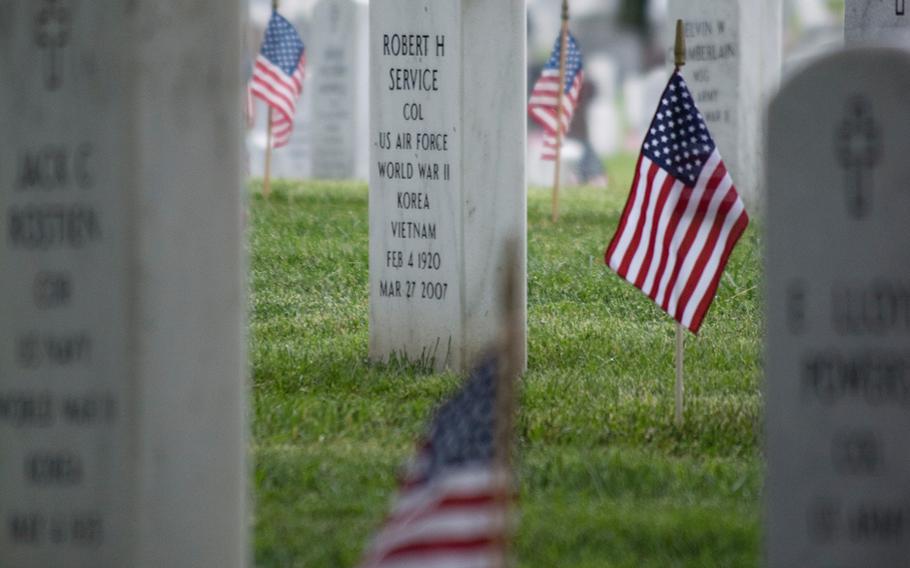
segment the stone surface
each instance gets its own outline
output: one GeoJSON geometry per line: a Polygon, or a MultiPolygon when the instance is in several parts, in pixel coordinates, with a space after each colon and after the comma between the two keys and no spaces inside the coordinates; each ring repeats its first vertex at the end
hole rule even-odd
{"type": "Polygon", "coordinates": [[[626,151],[636,153],[641,150],[642,142],[654,116],[661,96],[668,82],[668,74],[666,69],[658,67],[646,73],[628,76],[623,83],[624,114],[628,123],[628,138],[626,142],[626,151]]]}
{"type": "Polygon", "coordinates": [[[199,0],[139,0],[135,1],[13,0],[0,4],[0,125],[5,141],[0,147],[0,466],[0,566],[242,566],[247,560],[244,289],[239,175],[241,150],[240,3],[199,0]]]}
{"type": "Polygon", "coordinates": [[[588,117],[590,142],[597,153],[602,156],[614,154],[621,149],[622,137],[622,126],[623,121],[619,113],[617,96],[618,76],[618,64],[608,55],[602,55],[589,57],[585,63],[585,80],[590,83],[584,88],[593,88],[595,94],[588,108],[588,117]]]}
{"type": "Polygon", "coordinates": [[[910,261],[910,190],[910,162],[905,157],[910,150],[910,110],[905,93],[910,85],[910,56],[902,52],[857,50],[826,57],[789,82],[770,108],[766,269],[766,514],[766,557],[768,566],[905,566],[910,552],[910,445],[906,444],[910,425],[910,261]]]}
{"type": "MultiPolygon", "coordinates": [[[[529,133],[527,147],[527,181],[529,186],[534,187],[552,188],[555,175],[555,162],[550,160],[543,160],[541,157],[545,149],[543,131],[539,129],[534,129],[529,133]]],[[[581,141],[571,137],[565,137],[563,141],[561,152],[560,184],[562,188],[580,185],[577,172],[584,154],[584,147],[581,141]]]]}
{"type": "Polygon", "coordinates": [[[312,122],[301,127],[312,129],[311,176],[318,179],[367,179],[369,172],[369,109],[368,60],[369,8],[365,0],[322,0],[314,10],[308,65],[312,78],[309,102],[312,108],[312,122]]]}
{"type": "Polygon", "coordinates": [[[846,0],[845,7],[845,43],[849,46],[868,44],[891,44],[905,48],[910,47],[910,14],[907,9],[909,4],[908,0],[846,0]]]}
{"type": "Polygon", "coordinates": [[[370,355],[379,361],[398,355],[461,372],[499,333],[505,241],[513,237],[520,242],[521,257],[522,307],[525,303],[526,196],[525,191],[526,91],[525,6],[523,0],[502,0],[494,3],[481,0],[373,0],[370,17],[371,106],[370,241],[370,355]]]}
{"type": "Polygon", "coordinates": [[[709,127],[739,192],[751,214],[757,213],[762,207],[762,188],[764,117],[766,102],[776,89],[779,82],[781,69],[781,37],[782,15],[781,0],[744,1],[732,0],[669,0],[668,19],[669,29],[665,31],[668,65],[672,68],[676,19],[682,19],[686,22],[687,61],[683,74],[709,127]]]}

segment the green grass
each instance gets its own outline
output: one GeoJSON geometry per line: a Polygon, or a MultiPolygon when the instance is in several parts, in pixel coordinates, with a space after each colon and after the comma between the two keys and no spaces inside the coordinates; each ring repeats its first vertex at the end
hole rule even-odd
{"type": "MultiPolygon", "coordinates": [[[[609,161],[611,189],[571,188],[562,194],[562,218],[555,227],[549,220],[549,191],[535,188],[529,192],[529,369],[523,383],[518,423],[521,516],[515,547],[519,567],[698,566],[749,566],[758,564],[762,460],[759,447],[760,363],[759,233],[751,226],[734,253],[699,338],[686,338],[687,413],[685,426],[678,430],[672,422],[674,324],[637,291],[603,266],[603,251],[614,230],[631,180],[633,160],[626,156],[609,161]]],[[[380,524],[395,489],[395,470],[410,453],[433,408],[458,386],[458,377],[428,373],[408,364],[371,365],[366,358],[368,335],[368,251],[367,190],[364,184],[276,182],[271,200],[263,200],[254,187],[251,202],[251,354],[253,369],[253,450],[255,466],[255,560],[261,566],[347,567],[355,565],[368,536],[380,524]]]]}

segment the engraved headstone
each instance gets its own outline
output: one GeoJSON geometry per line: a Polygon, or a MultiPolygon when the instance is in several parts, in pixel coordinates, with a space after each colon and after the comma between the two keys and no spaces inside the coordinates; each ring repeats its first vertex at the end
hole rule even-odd
{"type": "Polygon", "coordinates": [[[910,47],[910,15],[907,11],[907,0],[845,0],[845,43],[849,46],[869,44],[888,44],[906,48],[910,47]]]}
{"type": "Polygon", "coordinates": [[[367,179],[369,172],[369,108],[368,61],[369,7],[365,0],[322,0],[314,10],[310,53],[308,61],[312,75],[310,98],[312,123],[303,127],[311,129],[311,176],[320,179],[367,179]]]}
{"type": "Polygon", "coordinates": [[[767,464],[766,557],[770,567],[905,566],[910,555],[910,382],[910,238],[910,162],[905,157],[910,150],[910,113],[904,93],[910,81],[910,55],[898,50],[859,50],[838,53],[814,64],[790,81],[771,106],[769,128],[768,200],[766,242],[766,432],[767,464]]]}
{"type": "MultiPolygon", "coordinates": [[[[684,19],[687,48],[687,59],[684,76],[703,114],[740,194],[753,214],[760,209],[763,201],[762,174],[764,163],[764,149],[762,143],[764,131],[764,110],[768,99],[778,87],[781,69],[782,0],[669,0],[668,21],[675,25],[677,19],[684,19]]],[[[668,63],[673,64],[674,34],[668,30],[664,35],[668,63]]]]}
{"type": "Polygon", "coordinates": [[[245,357],[243,265],[239,177],[241,116],[240,7],[215,1],[141,0],[132,1],[16,0],[0,3],[0,126],[4,140],[0,150],[0,567],[132,566],[242,566],[247,561],[244,400],[245,357]]]}
{"type": "MultiPolygon", "coordinates": [[[[526,238],[525,159],[526,113],[525,1],[521,0],[482,2],[475,0],[373,0],[370,12],[371,112],[370,235],[370,355],[376,360],[399,356],[461,371],[496,337],[501,283],[505,270],[502,245],[513,237],[524,253],[526,238]]],[[[525,281],[524,254],[519,275],[525,281]]]]}

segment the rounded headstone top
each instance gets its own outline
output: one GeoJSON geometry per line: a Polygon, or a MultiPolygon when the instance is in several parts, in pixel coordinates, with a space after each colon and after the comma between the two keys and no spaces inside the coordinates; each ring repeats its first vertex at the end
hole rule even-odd
{"type": "Polygon", "coordinates": [[[905,76],[904,81],[910,81],[910,51],[890,46],[866,46],[836,51],[821,57],[805,66],[800,72],[789,76],[784,82],[771,104],[771,113],[781,100],[811,105],[814,102],[810,99],[800,99],[792,96],[792,92],[804,89],[812,89],[820,78],[828,77],[832,74],[841,75],[845,80],[855,82],[858,86],[863,84],[863,77],[875,77],[876,81],[897,82],[902,81],[901,76],[905,76]],[[881,73],[881,69],[888,69],[889,73],[881,73]]]}

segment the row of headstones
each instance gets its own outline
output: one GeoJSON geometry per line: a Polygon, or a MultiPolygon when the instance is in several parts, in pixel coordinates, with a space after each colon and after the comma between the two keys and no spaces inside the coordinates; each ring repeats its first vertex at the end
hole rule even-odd
{"type": "MultiPolygon", "coordinates": [[[[246,457],[243,220],[240,181],[241,16],[217,2],[20,0],[0,4],[0,71],[17,85],[0,89],[0,120],[8,143],[0,147],[0,314],[0,566],[238,566],[248,561],[246,457]]],[[[910,80],[910,56],[896,52],[843,53],[804,74],[784,89],[770,110],[768,187],[767,386],[769,482],[768,557],[774,566],[899,562],[908,552],[910,455],[901,437],[907,431],[910,382],[903,339],[910,330],[910,282],[903,278],[910,259],[901,235],[910,211],[910,162],[905,161],[910,118],[902,97],[910,80]]],[[[370,14],[372,161],[370,204],[371,355],[382,360],[394,352],[460,370],[494,338],[499,311],[498,284],[506,268],[499,249],[509,237],[525,244],[525,1],[453,2],[374,0],[370,14]]]]}
{"type": "MultiPolygon", "coordinates": [[[[374,9],[371,39],[371,92],[385,95],[371,98],[373,160],[370,179],[370,218],[371,354],[380,359],[395,353],[462,371],[495,335],[496,273],[502,269],[489,252],[509,234],[524,235],[525,219],[524,171],[504,167],[518,162],[525,151],[514,142],[526,140],[518,115],[525,109],[519,92],[525,80],[499,78],[495,83],[500,92],[514,95],[514,99],[488,94],[476,86],[485,67],[474,61],[469,68],[451,67],[451,38],[448,53],[436,49],[437,34],[388,33],[375,22],[387,16],[374,9]],[[408,72],[432,70],[430,90],[424,91],[408,83],[408,72]],[[491,122],[490,134],[467,125],[491,122]],[[485,190],[495,181],[496,193],[485,190]]],[[[687,63],[683,74],[752,216],[763,210],[766,126],[765,115],[768,102],[777,91],[781,68],[781,1],[739,2],[728,0],[674,0],[668,7],[672,21],[683,19],[687,38],[687,63]]],[[[847,2],[846,23],[848,44],[858,44],[869,39],[910,43],[910,16],[905,21],[900,0],[894,6],[881,0],[847,2]]],[[[489,70],[490,76],[500,75],[516,56],[489,70]]],[[[434,21],[414,23],[414,28],[434,28],[434,21]]],[[[518,48],[498,37],[498,44],[518,48]]],[[[656,97],[645,105],[656,105],[656,97]]]]}
{"type": "MultiPolygon", "coordinates": [[[[721,148],[727,148],[726,162],[739,184],[740,192],[753,210],[761,206],[761,195],[763,122],[759,111],[775,92],[780,78],[781,60],[782,4],[781,0],[746,3],[717,0],[694,2],[676,0],[669,4],[669,21],[685,20],[690,57],[687,75],[709,125],[721,148]]],[[[310,177],[320,179],[367,179],[369,173],[368,58],[367,33],[368,5],[362,0],[321,0],[313,10],[311,35],[307,38],[309,61],[301,120],[305,125],[296,131],[287,148],[273,156],[273,168],[278,177],[310,177]]],[[[878,4],[851,5],[846,14],[847,41],[861,41],[865,30],[876,29],[875,39],[882,39],[882,32],[905,39],[910,29],[903,18],[905,0],[895,0],[893,8],[884,0],[878,4]]],[[[251,155],[253,173],[261,172],[260,155],[251,155]]],[[[672,35],[665,32],[668,52],[672,50],[672,35]]]]}

